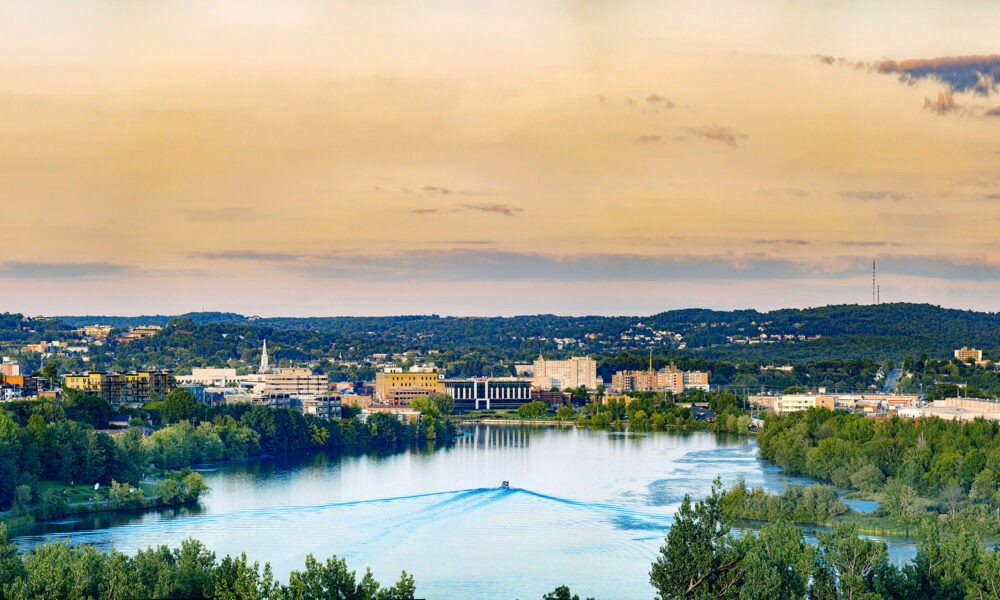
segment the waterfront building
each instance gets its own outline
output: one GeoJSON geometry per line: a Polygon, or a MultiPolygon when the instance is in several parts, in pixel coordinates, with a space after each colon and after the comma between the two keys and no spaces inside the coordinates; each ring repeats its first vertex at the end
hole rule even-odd
{"type": "Polygon", "coordinates": [[[455,413],[477,410],[505,410],[516,409],[522,405],[532,401],[532,384],[531,380],[506,377],[508,378],[478,378],[446,380],[444,392],[455,399],[455,413]]]}
{"type": "Polygon", "coordinates": [[[163,398],[176,387],[176,379],[170,371],[142,371],[129,373],[88,372],[81,374],[70,374],[65,376],[65,384],[67,388],[99,396],[115,406],[128,405],[134,407],[138,407],[150,401],[153,396],[163,398]]]}
{"type": "Polygon", "coordinates": [[[310,414],[320,418],[329,419],[340,418],[342,405],[341,396],[334,394],[327,394],[323,395],[303,395],[292,397],[290,404],[291,408],[297,409],[304,414],[310,414]]]}
{"type": "Polygon", "coordinates": [[[314,375],[309,368],[283,368],[274,373],[264,374],[261,392],[264,395],[319,395],[327,392],[328,380],[327,375],[314,375]]]}
{"type": "Polygon", "coordinates": [[[585,387],[592,390],[597,388],[596,361],[589,357],[573,357],[567,360],[546,360],[540,355],[533,363],[533,384],[542,389],[548,389],[555,387],[559,389],[585,387]]]}
{"type": "Polygon", "coordinates": [[[624,392],[639,391],[669,392],[679,394],[688,389],[699,389],[709,391],[709,374],[705,372],[694,371],[688,372],[678,370],[672,362],[670,365],[658,371],[649,370],[643,371],[619,371],[612,376],[611,389],[624,392]]]}
{"type": "Polygon", "coordinates": [[[413,399],[419,397],[445,393],[444,371],[433,367],[415,367],[404,373],[401,368],[387,368],[380,372],[376,373],[375,388],[375,402],[391,406],[408,406],[413,399]]]}

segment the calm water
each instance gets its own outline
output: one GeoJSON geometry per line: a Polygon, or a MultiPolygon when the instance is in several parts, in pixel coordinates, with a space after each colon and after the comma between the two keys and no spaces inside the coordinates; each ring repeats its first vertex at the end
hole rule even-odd
{"type": "MultiPolygon", "coordinates": [[[[574,429],[476,426],[450,447],[388,455],[337,456],[318,454],[293,461],[258,461],[202,471],[212,489],[197,509],[152,512],[136,515],[93,515],[42,526],[16,540],[24,549],[48,539],[65,538],[129,552],[152,545],[177,545],[186,538],[198,538],[219,555],[246,553],[251,559],[270,562],[278,578],[285,582],[290,571],[301,567],[308,552],[322,559],[337,554],[360,573],[368,565],[382,583],[393,583],[404,569],[416,577],[418,597],[438,599],[493,598],[537,599],[558,585],[569,584],[575,593],[604,599],[652,598],[647,574],[683,496],[703,497],[718,474],[727,485],[743,475],[748,483],[779,491],[794,479],[759,459],[754,441],[704,432],[632,434],[574,429]],[[501,480],[510,480],[510,490],[497,489],[501,480]]],[[[912,544],[890,539],[894,560],[907,560],[913,553],[912,544]]]]}

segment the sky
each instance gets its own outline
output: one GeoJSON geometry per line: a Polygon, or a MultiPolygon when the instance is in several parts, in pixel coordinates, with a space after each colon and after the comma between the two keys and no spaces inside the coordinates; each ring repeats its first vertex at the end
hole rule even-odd
{"type": "Polygon", "coordinates": [[[142,314],[216,310],[268,316],[420,314],[647,314],[684,307],[767,309],[872,302],[871,261],[876,260],[882,302],[925,302],[965,309],[1000,311],[1000,47],[996,33],[1000,2],[802,2],[795,0],[448,2],[294,0],[286,1],[0,2],[0,309],[31,314],[142,314]]]}

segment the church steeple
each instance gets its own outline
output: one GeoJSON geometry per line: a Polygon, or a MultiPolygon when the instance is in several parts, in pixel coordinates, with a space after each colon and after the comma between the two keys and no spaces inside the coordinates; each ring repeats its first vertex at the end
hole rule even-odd
{"type": "Polygon", "coordinates": [[[263,342],[261,360],[259,370],[258,372],[262,374],[270,371],[269,365],[269,361],[266,343],[266,339],[264,339],[263,342]]]}

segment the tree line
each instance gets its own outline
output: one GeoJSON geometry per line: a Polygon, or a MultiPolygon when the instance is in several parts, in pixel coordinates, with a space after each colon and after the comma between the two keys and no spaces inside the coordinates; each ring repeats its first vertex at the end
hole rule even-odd
{"type": "Polygon", "coordinates": [[[199,410],[197,420],[180,419],[155,431],[146,438],[138,427],[131,427],[113,438],[94,426],[107,426],[111,409],[105,400],[92,396],[71,395],[65,400],[42,400],[4,403],[0,411],[0,510],[9,509],[17,499],[25,506],[41,507],[59,504],[51,489],[41,489],[44,481],[99,483],[106,487],[115,482],[136,487],[145,477],[202,463],[352,446],[392,449],[399,445],[429,439],[451,440],[455,426],[446,418],[425,418],[419,423],[404,423],[391,414],[372,414],[366,423],[354,418],[327,420],[293,410],[256,405],[233,405],[199,410]]]}
{"type": "Polygon", "coordinates": [[[839,487],[866,493],[880,500],[880,513],[901,524],[915,524],[928,513],[938,519],[963,522],[982,531],[995,532],[1000,530],[1000,423],[979,419],[966,423],[936,419],[906,420],[895,418],[879,422],[862,416],[818,409],[768,419],[759,437],[760,454],[793,474],[804,475],[830,482],[839,487]]]}

